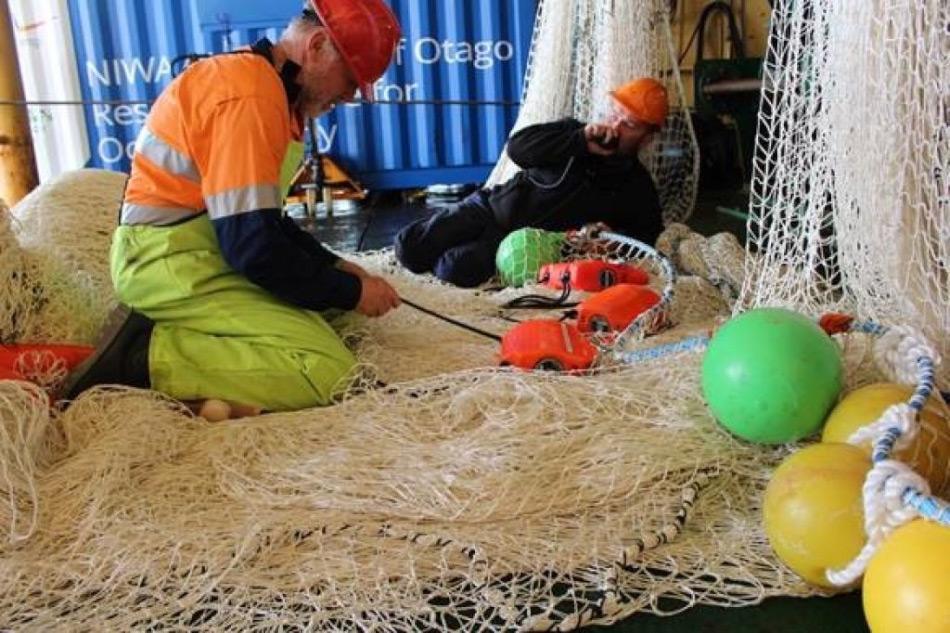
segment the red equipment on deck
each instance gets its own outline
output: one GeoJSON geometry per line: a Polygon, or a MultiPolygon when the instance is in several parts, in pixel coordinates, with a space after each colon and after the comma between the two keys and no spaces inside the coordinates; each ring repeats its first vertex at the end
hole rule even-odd
{"type": "Polygon", "coordinates": [[[0,345],[0,380],[26,380],[18,368],[25,364],[23,371],[35,372],[41,375],[50,371],[61,362],[63,369],[68,372],[81,363],[93,353],[94,348],[86,346],[43,344],[24,344],[22,345],[0,345]]]}
{"type": "Polygon", "coordinates": [[[660,302],[660,296],[648,287],[631,284],[621,284],[606,289],[587,299],[577,307],[577,325],[553,319],[542,319],[526,321],[513,328],[502,339],[501,364],[514,366],[524,369],[541,369],[559,371],[576,371],[589,368],[596,359],[598,350],[587,337],[593,333],[616,332],[624,330],[639,316],[660,302]]]}
{"type": "Polygon", "coordinates": [[[5,380],[25,381],[26,379],[20,374],[14,370],[2,367],[0,367],[0,381],[5,380]]]}
{"type": "Polygon", "coordinates": [[[575,371],[589,368],[597,357],[597,348],[579,331],[575,325],[552,319],[539,319],[523,322],[512,329],[502,338],[501,364],[514,366],[525,369],[538,369],[558,371],[575,371]]]}
{"type": "Polygon", "coordinates": [[[630,284],[620,284],[604,290],[580,303],[577,309],[579,330],[586,333],[599,332],[623,331],[639,316],[660,302],[661,298],[656,292],[646,286],[630,284]]]}
{"type": "Polygon", "coordinates": [[[624,264],[614,264],[599,260],[582,260],[573,262],[549,264],[542,267],[539,272],[538,281],[554,289],[560,290],[564,288],[565,281],[569,281],[571,289],[595,293],[618,284],[634,284],[645,285],[649,283],[649,275],[643,270],[635,266],[624,264]]]}

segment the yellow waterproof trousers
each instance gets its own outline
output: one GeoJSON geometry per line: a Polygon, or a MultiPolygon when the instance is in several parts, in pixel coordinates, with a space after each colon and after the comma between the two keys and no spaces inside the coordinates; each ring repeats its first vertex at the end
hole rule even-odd
{"type": "Polygon", "coordinates": [[[271,411],[294,410],[327,404],[352,382],[356,360],[321,314],[286,304],[232,270],[222,258],[211,222],[206,214],[171,227],[119,226],[114,236],[111,255],[111,272],[119,300],[156,321],[149,352],[150,375],[153,388],[179,400],[217,398],[259,407],[271,411]]]}

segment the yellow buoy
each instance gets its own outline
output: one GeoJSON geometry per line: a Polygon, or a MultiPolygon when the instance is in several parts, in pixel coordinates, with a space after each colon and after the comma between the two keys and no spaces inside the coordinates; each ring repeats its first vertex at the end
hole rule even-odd
{"type": "MultiPolygon", "coordinates": [[[[928,480],[932,492],[940,496],[950,493],[950,410],[938,396],[932,396],[927,402],[919,418],[920,426],[917,436],[911,445],[894,453],[894,457],[907,464],[928,480]]],[[[887,408],[893,405],[908,401],[914,390],[909,386],[890,383],[877,383],[860,388],[846,395],[827,418],[822,437],[823,442],[846,442],[851,435],[861,427],[876,421],[887,408]]],[[[864,447],[869,456],[873,450],[869,441],[864,447]]]]}
{"type": "Polygon", "coordinates": [[[765,492],[763,510],[765,529],[771,546],[780,559],[807,582],[822,587],[834,587],[825,577],[826,570],[844,567],[859,553],[865,543],[862,485],[871,467],[870,458],[861,449],[843,443],[823,443],[810,446],[787,458],[776,470],[765,492]]]}
{"type": "Polygon", "coordinates": [[[950,528],[927,520],[918,519],[900,528],[887,538],[872,558],[865,575],[863,586],[863,601],[865,614],[872,633],[950,633],[950,528]]]}

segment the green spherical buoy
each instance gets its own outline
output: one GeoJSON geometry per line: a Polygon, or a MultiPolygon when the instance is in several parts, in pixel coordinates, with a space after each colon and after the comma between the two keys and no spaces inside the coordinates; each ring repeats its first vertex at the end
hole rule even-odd
{"type": "Polygon", "coordinates": [[[801,440],[817,431],[836,402],[842,386],[843,372],[841,356],[837,345],[816,323],[797,313],[785,309],[765,308],[750,311],[727,322],[711,340],[702,363],[702,387],[704,396],[716,418],[735,435],[752,442],[767,444],[779,444],[801,440]]]}
{"type": "Polygon", "coordinates": [[[500,244],[496,254],[496,266],[502,284],[511,287],[518,287],[535,282],[542,266],[560,261],[562,248],[566,237],[564,233],[549,232],[533,228],[522,228],[507,235],[500,244]]]}

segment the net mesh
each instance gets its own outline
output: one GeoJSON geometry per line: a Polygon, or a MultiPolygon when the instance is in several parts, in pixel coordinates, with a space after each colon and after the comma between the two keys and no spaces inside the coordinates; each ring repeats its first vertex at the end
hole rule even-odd
{"type": "Polygon", "coordinates": [[[655,396],[674,399],[672,384],[695,392],[696,362],[684,362],[675,372],[666,367],[609,375],[582,386],[565,378],[516,376],[477,370],[367,394],[328,410],[257,418],[215,427],[192,417],[180,406],[143,392],[103,391],[89,393],[51,426],[42,400],[16,383],[0,383],[4,427],[44,421],[59,442],[48,441],[39,425],[31,427],[32,443],[5,445],[29,453],[34,467],[6,484],[19,515],[0,556],[0,613],[12,627],[131,629],[153,624],[246,630],[268,630],[280,623],[334,630],[377,625],[379,630],[471,628],[488,625],[525,629],[616,618],[641,609],[663,611],[662,597],[729,605],[749,604],[768,594],[806,591],[772,560],[758,526],[758,500],[778,453],[739,447],[712,423],[695,424],[702,405],[698,398],[677,399],[677,406],[656,406],[655,396]],[[669,534],[670,543],[637,555],[654,534],[669,534]],[[683,534],[670,530],[682,509],[690,510],[683,534]],[[632,383],[654,386],[653,393],[628,394],[632,383]],[[697,489],[695,507],[683,504],[690,486],[697,489]]]}
{"type": "MultiPolygon", "coordinates": [[[[699,386],[701,352],[684,348],[628,366],[606,365],[587,377],[498,370],[495,344],[404,307],[379,320],[351,319],[342,334],[369,370],[347,399],[333,407],[212,424],[153,392],[106,388],[89,391],[64,412],[50,407],[44,391],[27,383],[0,380],[0,626],[29,630],[222,629],[245,630],[566,630],[586,623],[608,623],[639,611],[669,613],[698,603],[738,607],[774,595],[807,595],[812,591],[778,562],[767,546],[760,519],[762,493],[774,466],[794,448],[749,446],[732,438],[708,415],[699,386]]],[[[932,182],[918,160],[947,161],[925,131],[945,135],[945,124],[931,117],[930,92],[907,87],[947,84],[929,61],[942,50],[930,21],[947,22],[937,2],[898,3],[809,9],[783,2],[773,28],[752,227],[756,255],[745,255],[728,236],[700,237],[672,224],[656,245],[687,274],[676,279],[670,330],[628,344],[637,351],[707,333],[739,306],[777,302],[807,310],[850,306],[882,320],[945,319],[946,185],[932,182]],[[816,93],[862,89],[862,77],[903,87],[896,112],[915,111],[921,120],[899,119],[920,148],[920,158],[881,133],[904,179],[850,128],[830,130],[836,105],[816,93]],[[885,269],[848,264],[851,249],[891,259],[884,238],[907,254],[885,269]],[[867,192],[846,184],[859,165],[870,165],[901,193],[864,180],[867,192]],[[852,34],[866,58],[830,59],[845,38],[845,18],[858,24],[852,34]],[[886,74],[899,59],[903,50],[907,74],[886,74]],[[865,74],[841,71],[847,61],[865,74]]],[[[0,212],[0,275],[10,290],[0,303],[0,331],[7,340],[88,343],[113,302],[106,264],[112,222],[123,182],[99,172],[83,172],[41,188],[10,214],[0,212]]],[[[498,334],[510,327],[500,306],[528,289],[490,293],[449,287],[399,269],[390,251],[359,256],[360,264],[389,278],[403,297],[498,334]]],[[[583,15],[642,10],[636,3],[572,3],[544,0],[534,57],[545,47],[586,50],[598,39],[566,42],[549,26],[558,14],[574,32],[596,33],[583,15]]],[[[864,334],[839,336],[850,388],[882,379],[864,334]]],[[[860,104],[870,122],[887,106],[869,100],[860,104]]],[[[607,244],[587,255],[633,259],[607,244]]],[[[643,25],[629,14],[624,29],[643,25]]]]}
{"type": "MultiPolygon", "coordinates": [[[[687,109],[669,22],[667,0],[541,0],[530,52],[522,105],[513,131],[534,124],[570,117],[586,122],[604,120],[611,110],[610,90],[636,77],[651,76],[663,82],[669,94],[670,112],[663,130],[643,152],[641,158],[654,178],[666,222],[682,221],[690,216],[694,207],[698,174],[698,150],[687,109]]],[[[504,153],[488,181],[489,186],[505,182],[519,169],[504,153]]]]}
{"type": "Polygon", "coordinates": [[[103,170],[87,170],[65,174],[45,184],[20,201],[12,213],[0,206],[0,277],[5,292],[0,300],[0,343],[92,343],[104,318],[115,305],[109,273],[108,250],[126,180],[125,175],[103,170]]]}
{"type": "Polygon", "coordinates": [[[506,286],[519,287],[537,279],[538,273],[543,265],[560,261],[564,235],[560,233],[554,233],[532,228],[525,228],[514,231],[504,238],[499,245],[496,256],[496,265],[499,281],[506,286]]]}
{"type": "MultiPolygon", "coordinates": [[[[829,309],[851,312],[885,323],[903,323],[916,327],[940,348],[945,359],[950,355],[950,282],[947,265],[950,260],[950,124],[946,86],[950,85],[950,44],[945,29],[950,20],[950,6],[943,0],[871,0],[864,2],[777,2],[772,17],[755,164],[749,234],[751,245],[762,257],[749,261],[750,270],[738,309],[759,305],[787,305],[813,313],[829,309]]],[[[944,388],[950,386],[949,364],[944,364],[940,380],[944,388]]]]}
{"type": "MultiPolygon", "coordinates": [[[[271,630],[282,626],[330,630],[567,629],[590,622],[610,622],[641,610],[663,613],[697,603],[731,605],[752,604],[770,595],[804,595],[811,591],[772,558],[759,525],[758,508],[771,469],[789,450],[752,448],[732,439],[707,413],[698,386],[700,352],[685,352],[628,367],[607,366],[587,378],[496,369],[495,344],[404,307],[381,320],[352,319],[342,333],[370,372],[346,400],[333,407],[212,424],[196,417],[185,406],[150,392],[105,387],[87,392],[65,412],[50,408],[43,391],[27,383],[0,381],[0,618],[5,626],[44,630],[172,628],[271,630]]],[[[98,172],[82,172],[73,182],[88,193],[57,207],[58,182],[40,188],[15,215],[24,221],[3,224],[4,255],[15,252],[34,280],[27,296],[54,296],[42,283],[85,273],[91,288],[106,288],[107,231],[48,232],[28,250],[17,237],[44,234],[36,218],[71,227],[105,212],[97,206],[121,194],[121,182],[98,172]],[[51,258],[37,259],[55,240],[51,258]]],[[[491,293],[453,288],[399,269],[390,251],[362,255],[359,263],[388,277],[403,295],[448,315],[502,334],[509,326],[500,307],[519,290],[491,293]]],[[[689,275],[678,278],[673,330],[630,346],[650,346],[708,330],[731,309],[721,289],[705,278],[689,275]]],[[[47,312],[28,321],[42,339],[66,331],[73,320],[99,322],[113,299],[105,292],[89,305],[75,304],[73,313],[47,312]]],[[[663,237],[675,257],[694,234],[663,237]]],[[[3,317],[36,307],[30,298],[21,306],[3,303],[3,317]]],[[[607,245],[596,256],[632,259],[632,254],[607,245]]]]}

